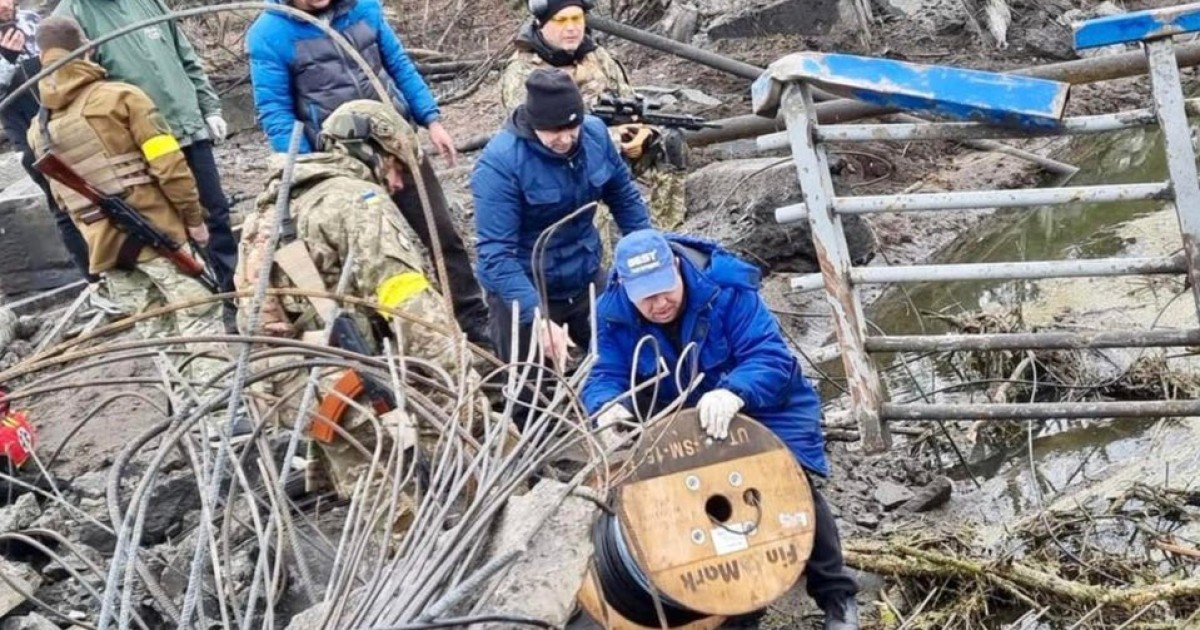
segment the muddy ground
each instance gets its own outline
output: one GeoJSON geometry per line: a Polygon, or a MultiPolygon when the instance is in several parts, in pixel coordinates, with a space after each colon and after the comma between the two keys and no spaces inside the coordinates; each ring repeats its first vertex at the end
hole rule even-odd
{"type": "MultiPolygon", "coordinates": [[[[704,41],[711,49],[760,66],[794,50],[819,50],[873,54],[914,61],[990,69],[1007,69],[1072,58],[1067,29],[1058,19],[1072,10],[1088,10],[1098,3],[1084,0],[1055,0],[1051,2],[1011,2],[1015,19],[1004,49],[971,28],[964,19],[929,22],[883,15],[868,45],[851,32],[831,36],[784,36],[704,41]]],[[[1026,187],[1047,181],[1047,175],[1025,162],[1004,154],[975,152],[947,142],[901,145],[872,144],[834,152],[845,164],[836,180],[840,194],[882,194],[904,191],[964,190],[1026,187]]],[[[901,495],[931,484],[942,472],[925,461],[908,458],[902,444],[890,454],[868,457],[858,452],[856,443],[831,444],[834,475],[823,487],[838,516],[840,530],[846,538],[871,538],[911,520],[891,510],[899,503],[879,497],[881,486],[901,495]]],[[[464,58],[502,58],[506,39],[521,19],[518,11],[494,7],[472,11],[455,10],[452,2],[390,2],[409,47],[436,49],[464,58]]],[[[689,111],[712,118],[749,112],[748,82],[619,40],[606,42],[627,67],[635,85],[695,88],[722,102],[715,107],[690,106],[689,111]]],[[[105,471],[126,441],[158,418],[157,412],[142,413],[162,400],[123,399],[97,409],[97,418],[82,429],[54,461],[54,475],[67,482],[85,473],[105,471]]],[[[971,230],[991,211],[910,215],[872,215],[870,221],[878,240],[878,254],[871,264],[908,264],[924,261],[971,230]]],[[[800,350],[810,352],[832,342],[826,307],[820,294],[794,294],[786,283],[795,273],[770,273],[763,292],[800,350]]],[[[251,208],[267,174],[269,151],[260,132],[250,128],[235,135],[217,151],[225,186],[237,213],[251,208]]],[[[72,388],[36,398],[30,409],[43,427],[42,441],[52,449],[67,439],[75,427],[53,421],[59,410],[70,409],[74,418],[100,405],[121,386],[72,388]]],[[[459,140],[499,127],[507,114],[499,107],[494,70],[477,89],[444,107],[444,123],[459,140]]],[[[1127,80],[1073,90],[1069,113],[1109,112],[1147,104],[1148,90],[1144,80],[1127,80]]],[[[457,207],[468,243],[472,242],[469,175],[474,156],[466,154],[454,168],[438,160],[444,188],[457,207]]],[[[234,92],[245,73],[229,50],[237,50],[236,29],[230,29],[219,46],[207,46],[205,53],[224,87],[234,92]]],[[[100,379],[151,378],[156,372],[148,359],[115,367],[61,375],[62,381],[84,385],[100,379]]],[[[763,627],[796,627],[813,609],[799,592],[778,603],[763,627]]],[[[717,216],[689,224],[695,234],[725,241],[738,235],[721,231],[739,222],[717,216]]],[[[1051,157],[1067,152],[1064,141],[1017,142],[1022,147],[1051,157]]],[[[480,77],[470,73],[455,82],[435,86],[442,96],[459,96],[480,77]]],[[[696,151],[693,158],[697,168],[718,160],[723,153],[711,148],[696,151]]],[[[216,33],[218,24],[206,22],[193,27],[201,37],[216,33]]],[[[1127,2],[1128,10],[1170,3],[1164,2],[1127,2]]],[[[878,587],[878,581],[867,578],[864,585],[878,587]]],[[[845,401],[834,399],[830,408],[841,407],[845,401]]],[[[739,208],[730,208],[731,219],[736,219],[739,208]]],[[[879,292],[867,292],[868,302],[879,292]]]]}

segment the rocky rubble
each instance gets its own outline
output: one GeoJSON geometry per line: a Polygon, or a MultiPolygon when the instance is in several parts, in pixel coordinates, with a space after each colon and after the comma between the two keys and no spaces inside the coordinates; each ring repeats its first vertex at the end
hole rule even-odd
{"type": "MultiPolygon", "coordinates": [[[[818,270],[817,258],[807,221],[783,225],[775,221],[775,209],[803,202],[803,197],[792,162],[788,159],[758,158],[714,163],[690,175],[687,180],[688,216],[682,231],[716,240],[763,266],[767,272],[809,272],[818,270]]],[[[853,262],[864,265],[875,256],[877,242],[870,224],[859,215],[842,216],[842,222],[853,262]]]]}

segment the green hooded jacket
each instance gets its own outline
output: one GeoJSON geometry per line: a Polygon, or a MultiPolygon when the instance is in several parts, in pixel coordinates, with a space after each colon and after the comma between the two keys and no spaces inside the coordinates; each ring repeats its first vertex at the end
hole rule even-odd
{"type": "MultiPolygon", "coordinates": [[[[100,46],[92,59],[108,70],[108,79],[134,84],[148,94],[166,119],[172,131],[182,144],[209,139],[205,117],[221,113],[221,103],[190,42],[174,22],[162,22],[110,41],[100,46]]],[[[80,24],[88,38],[93,40],[133,23],[163,15],[169,11],[159,0],[62,0],[53,14],[74,17],[80,24]]]]}

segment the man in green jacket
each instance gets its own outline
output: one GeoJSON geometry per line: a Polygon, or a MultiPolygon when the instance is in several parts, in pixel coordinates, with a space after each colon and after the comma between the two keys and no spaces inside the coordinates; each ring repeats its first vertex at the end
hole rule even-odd
{"type": "MultiPolygon", "coordinates": [[[[201,202],[207,211],[206,222],[210,231],[209,260],[224,291],[232,291],[237,258],[237,243],[231,231],[228,201],[223,191],[212,147],[225,139],[227,127],[221,113],[221,103],[191,44],[175,22],[165,21],[104,43],[93,54],[93,59],[107,70],[109,79],[133,84],[146,92],[166,119],[174,136],[178,139],[197,184],[201,202]]],[[[164,15],[169,11],[160,0],[62,0],[53,14],[74,17],[91,40],[137,22],[164,15]]],[[[226,309],[226,329],[237,330],[231,302],[226,309]]]]}

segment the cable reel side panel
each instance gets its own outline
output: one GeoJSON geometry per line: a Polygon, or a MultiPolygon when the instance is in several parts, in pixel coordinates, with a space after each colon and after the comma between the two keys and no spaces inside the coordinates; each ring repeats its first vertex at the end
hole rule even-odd
{"type": "Polygon", "coordinates": [[[767,428],[743,415],[734,418],[728,439],[716,443],[702,432],[694,411],[686,411],[650,430],[633,461],[641,461],[630,482],[619,489],[616,509],[627,541],[639,568],[661,593],[692,610],[711,615],[738,615],[761,609],[782,596],[798,581],[813,547],[815,517],[808,480],[788,448],[767,428]]]}

